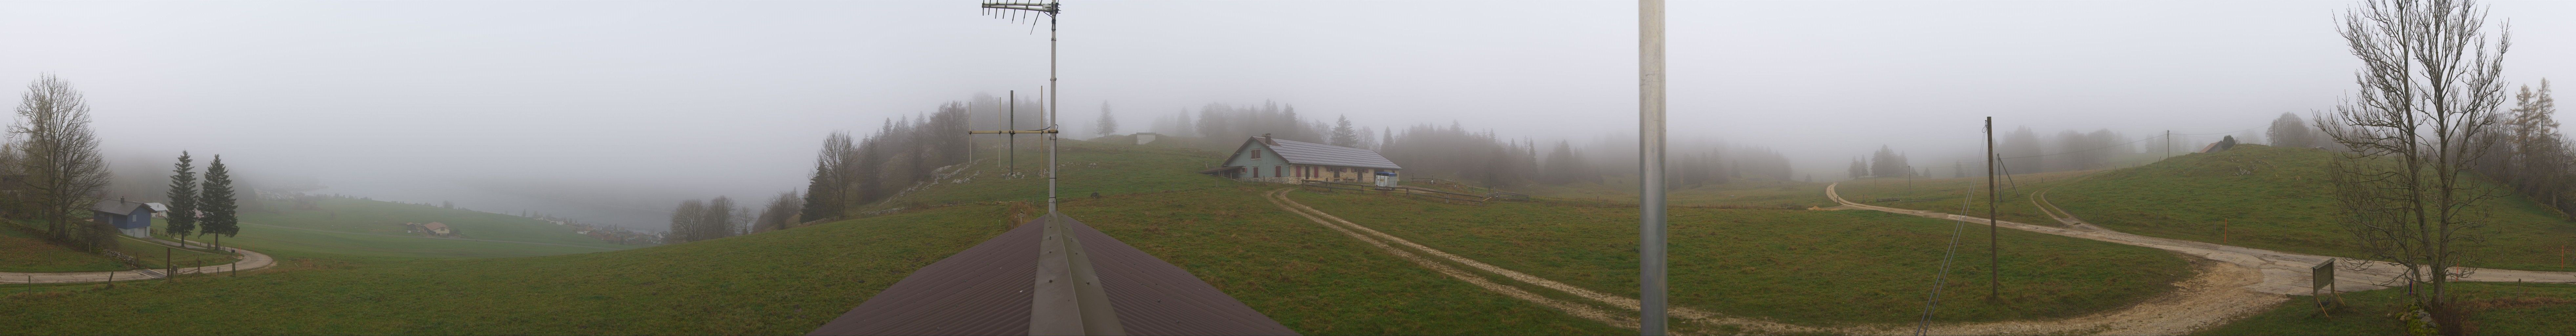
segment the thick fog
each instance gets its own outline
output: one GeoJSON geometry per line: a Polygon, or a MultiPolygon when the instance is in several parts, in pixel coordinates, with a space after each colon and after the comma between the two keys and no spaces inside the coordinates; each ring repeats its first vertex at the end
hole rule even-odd
{"type": "MultiPolygon", "coordinates": [[[[755,204],[778,192],[803,189],[820,140],[835,129],[870,133],[888,120],[933,112],[940,104],[1018,89],[1025,98],[1047,82],[1046,22],[983,17],[972,1],[758,2],[368,2],[0,2],[0,86],[15,92],[41,73],[55,73],[86,93],[124,193],[151,196],[178,151],[221,155],[253,184],[328,186],[315,192],[463,206],[493,212],[544,211],[646,229],[661,229],[673,201],[724,195],[755,204]]],[[[1708,140],[1778,149],[1801,174],[1839,178],[1848,161],[1887,145],[1918,160],[1945,162],[1980,146],[1979,118],[1993,116],[2001,130],[2029,125],[2043,134],[2110,129],[2134,139],[2167,130],[2197,134],[2259,129],[2281,113],[2327,109],[2350,89],[2357,64],[2335,34],[2334,19],[2347,2],[1691,2],[1670,4],[1671,124],[1676,140],[1708,140]]],[[[1636,13],[1631,2],[1079,1],[1065,3],[1060,58],[1063,117],[1084,138],[1104,101],[1114,107],[1126,132],[1150,131],[1153,118],[1216,103],[1291,105],[1310,119],[1342,116],[1375,129],[1454,123],[1514,140],[1595,142],[1632,134],[1636,126],[1636,13]]],[[[2576,75],[2576,2],[2494,2],[2493,19],[2510,21],[2515,41],[2505,75],[2519,84],[2576,75]]]]}

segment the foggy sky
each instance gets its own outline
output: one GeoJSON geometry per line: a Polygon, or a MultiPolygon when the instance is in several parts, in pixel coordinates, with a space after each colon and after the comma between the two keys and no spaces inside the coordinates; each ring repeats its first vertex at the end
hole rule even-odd
{"type": "MultiPolygon", "coordinates": [[[[417,203],[457,198],[452,181],[507,181],[588,186],[644,204],[724,194],[747,200],[802,187],[818,140],[830,130],[872,131],[888,119],[928,112],[940,103],[1046,84],[1046,26],[979,16],[975,2],[371,2],[0,2],[0,85],[15,93],[38,73],[53,72],[86,91],[111,157],[145,159],[161,168],[178,150],[220,155],[249,173],[316,176],[333,191],[417,203]]],[[[2032,126],[2044,131],[2109,128],[2137,137],[2157,132],[2210,133],[2257,127],[2280,113],[2325,109],[2351,90],[2355,62],[2334,32],[2334,18],[2349,2],[1684,2],[1670,4],[1671,120],[1676,139],[1705,138],[1781,148],[1806,172],[1837,176],[1846,160],[1886,144],[1914,153],[1962,152],[1979,144],[1979,117],[1995,116],[2001,127],[2032,126]]],[[[1515,138],[1584,139],[1636,129],[1635,6],[1629,2],[1082,1],[1065,3],[1060,67],[1068,128],[1086,133],[1102,102],[1113,103],[1128,132],[1142,131],[1152,118],[1209,103],[1287,102],[1309,117],[1347,116],[1365,126],[1461,123],[1515,138]]],[[[2516,43],[2506,60],[2506,75],[2517,83],[2576,76],[2576,2],[2491,2],[2494,20],[2510,19],[2516,43]]],[[[458,201],[482,210],[515,211],[506,201],[458,201]]]]}

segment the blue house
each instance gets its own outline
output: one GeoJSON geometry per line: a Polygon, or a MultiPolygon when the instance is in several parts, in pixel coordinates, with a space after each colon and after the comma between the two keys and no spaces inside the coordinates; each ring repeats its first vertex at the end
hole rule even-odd
{"type": "Polygon", "coordinates": [[[130,236],[138,238],[149,238],[154,213],[168,211],[167,207],[159,203],[130,202],[123,199],[101,200],[93,206],[94,221],[111,225],[130,236]]]}

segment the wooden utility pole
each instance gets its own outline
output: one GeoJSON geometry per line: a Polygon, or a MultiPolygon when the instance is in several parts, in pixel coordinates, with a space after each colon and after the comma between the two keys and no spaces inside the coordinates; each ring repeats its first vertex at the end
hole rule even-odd
{"type": "Polygon", "coordinates": [[[1995,152],[1994,136],[1991,117],[1987,117],[1985,123],[1985,132],[1988,137],[1987,141],[1988,159],[1989,214],[1990,242],[1990,289],[1989,300],[1999,300],[2000,296],[1999,267],[1999,244],[1997,219],[1997,201],[1999,200],[1996,179],[1997,166],[2000,162],[2000,157],[1995,152]]]}

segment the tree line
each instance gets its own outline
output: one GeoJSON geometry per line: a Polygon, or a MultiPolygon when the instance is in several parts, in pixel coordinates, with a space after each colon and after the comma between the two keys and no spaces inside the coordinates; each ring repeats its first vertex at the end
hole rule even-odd
{"type": "MultiPolygon", "coordinates": [[[[837,132],[827,135],[817,153],[815,166],[809,175],[809,183],[794,211],[786,211],[788,202],[774,201],[762,213],[770,219],[770,229],[783,228],[786,224],[851,216],[851,209],[889,199],[921,182],[934,178],[937,169],[967,162],[970,143],[967,133],[970,122],[967,103],[953,102],[941,105],[933,113],[896,120],[889,120],[876,132],[862,139],[845,132],[837,132]]],[[[1012,125],[1035,130],[1036,122],[1012,125]]],[[[979,105],[998,105],[979,98],[979,105]]]]}
{"type": "MultiPolygon", "coordinates": [[[[26,88],[9,129],[14,138],[0,153],[0,192],[0,208],[8,218],[35,221],[47,240],[82,251],[98,251],[114,245],[118,229],[111,223],[93,220],[91,209],[105,198],[114,178],[100,150],[101,142],[91,124],[91,108],[83,94],[69,82],[48,73],[33,80],[26,88]]],[[[232,236],[239,232],[233,175],[217,155],[201,180],[193,170],[191,157],[183,151],[175,168],[168,193],[168,232],[184,241],[188,236],[232,236]]]]}

